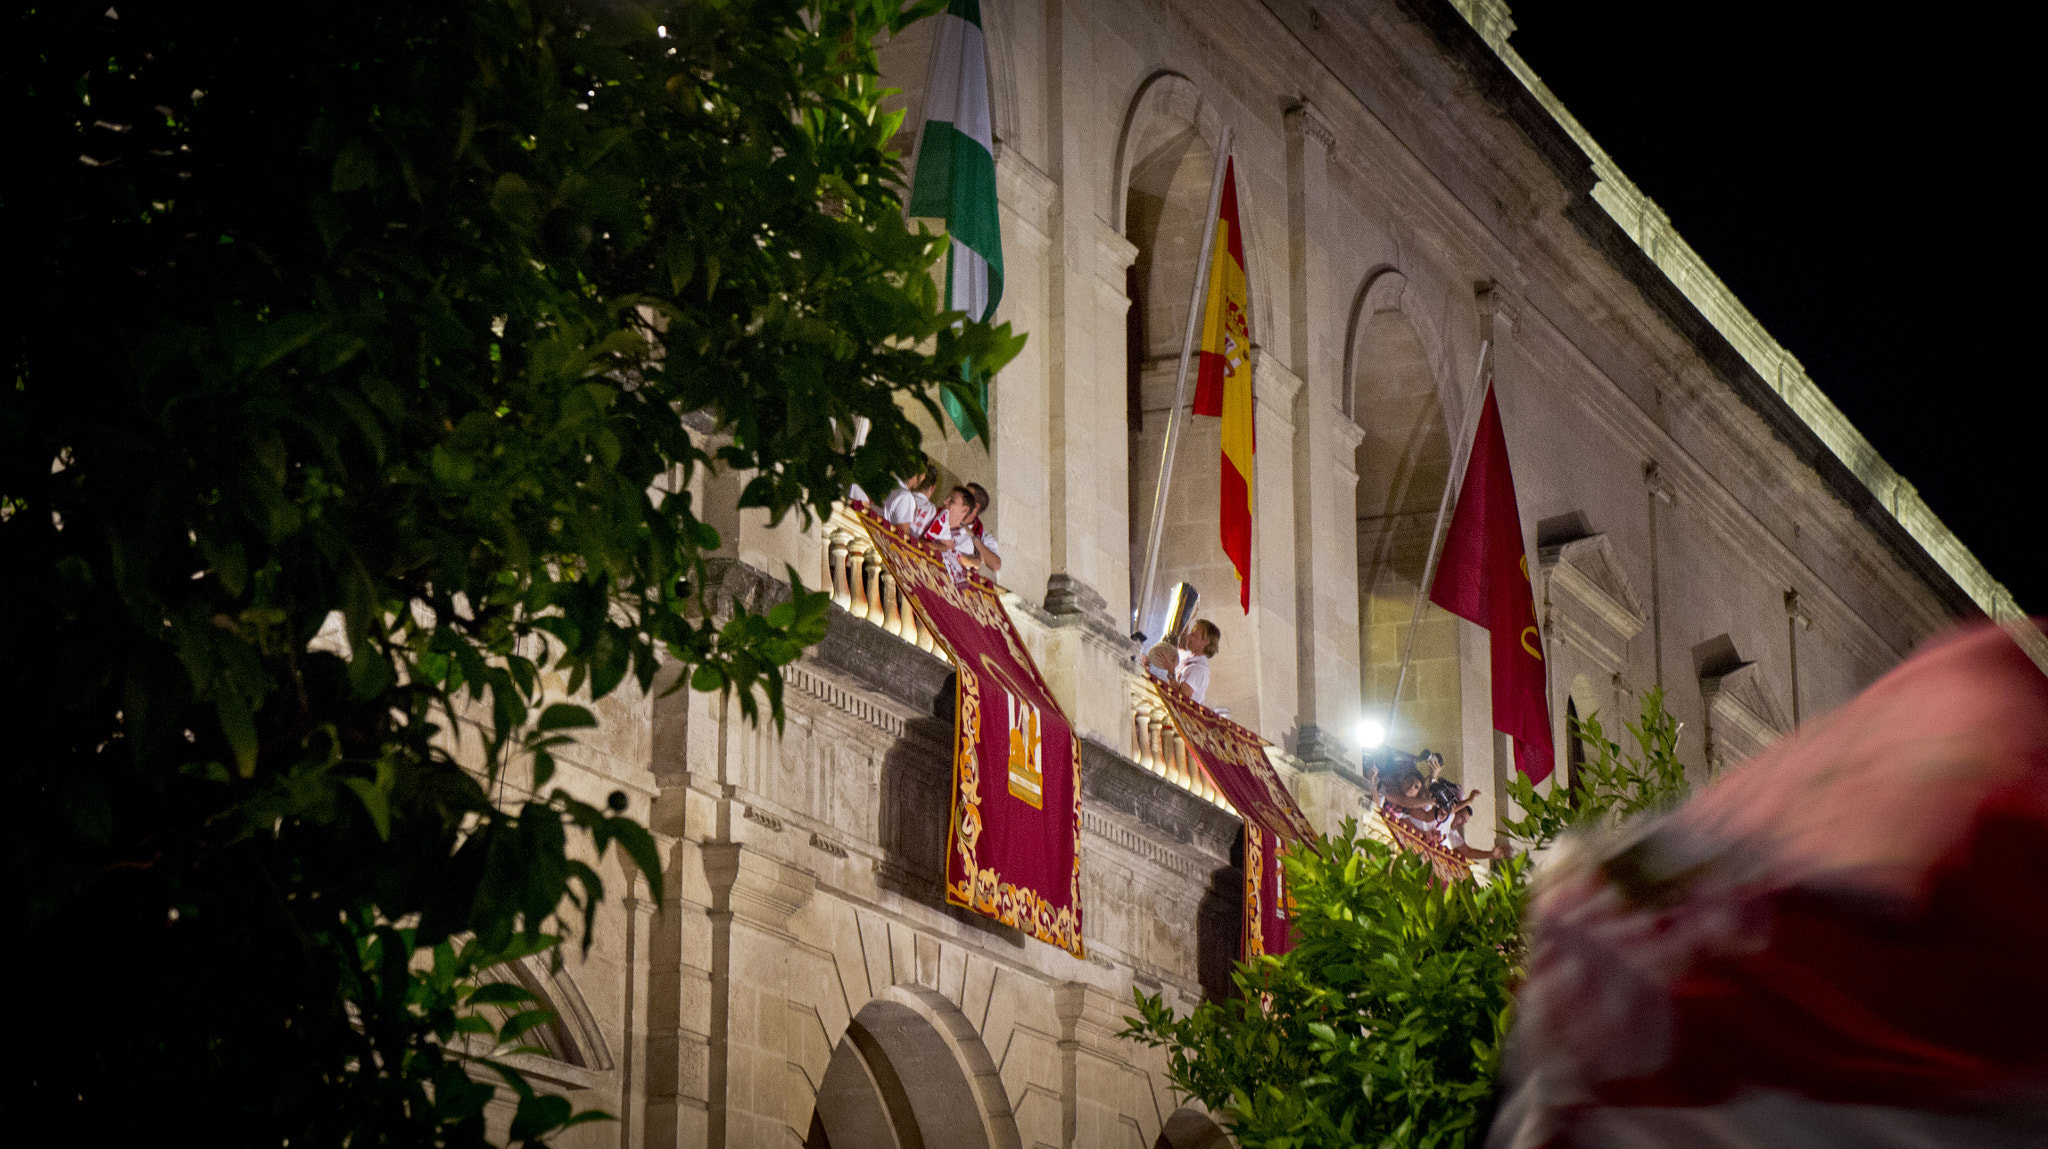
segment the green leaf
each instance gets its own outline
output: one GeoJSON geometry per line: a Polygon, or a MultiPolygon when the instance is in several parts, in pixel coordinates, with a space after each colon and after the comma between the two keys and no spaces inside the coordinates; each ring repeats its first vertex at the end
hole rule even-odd
{"type": "Polygon", "coordinates": [[[536,724],[536,730],[549,731],[564,729],[594,727],[598,725],[596,717],[585,707],[567,703],[554,703],[545,708],[536,724]]]}
{"type": "Polygon", "coordinates": [[[222,730],[232,748],[238,774],[244,779],[253,777],[258,754],[259,744],[253,717],[247,701],[239,692],[230,686],[217,691],[216,708],[222,730]]]}
{"type": "Polygon", "coordinates": [[[538,1000],[532,992],[524,987],[510,982],[489,982],[477,987],[469,993],[465,1003],[470,1006],[495,1005],[507,1005],[533,1002],[538,1000]]]}
{"type": "Polygon", "coordinates": [[[350,192],[366,186],[376,178],[378,170],[374,154],[366,143],[360,139],[352,141],[343,147],[333,166],[329,191],[337,193],[350,192]]]}

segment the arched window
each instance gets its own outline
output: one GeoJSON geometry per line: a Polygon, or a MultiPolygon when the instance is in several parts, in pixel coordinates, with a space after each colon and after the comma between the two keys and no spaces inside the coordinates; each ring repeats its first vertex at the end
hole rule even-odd
{"type": "MultiPolygon", "coordinates": [[[[1451,434],[1424,338],[1402,306],[1409,289],[1404,275],[1388,269],[1373,278],[1361,294],[1352,334],[1350,411],[1362,432],[1355,458],[1362,709],[1368,714],[1386,714],[1409,640],[1410,624],[1439,505],[1453,460],[1451,434]]],[[[1411,751],[1429,747],[1445,754],[1450,778],[1463,779],[1457,619],[1425,601],[1394,729],[1386,733],[1390,743],[1411,751]]]]}

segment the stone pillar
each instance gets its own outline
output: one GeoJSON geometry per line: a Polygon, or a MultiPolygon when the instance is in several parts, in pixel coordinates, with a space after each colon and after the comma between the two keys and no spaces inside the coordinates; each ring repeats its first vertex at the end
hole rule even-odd
{"type": "Polygon", "coordinates": [[[1127,1098],[1129,1052],[1117,1036],[1128,1008],[1123,999],[1090,984],[1070,981],[1057,985],[1054,1002],[1061,1028],[1059,1047],[1062,1062],[1064,1107],[1062,1144],[1066,1149],[1127,1144],[1124,1117],[1127,1098]]]}
{"type": "Polygon", "coordinates": [[[1328,157],[1335,140],[1332,128],[1313,106],[1303,101],[1287,113],[1290,329],[1287,356],[1302,385],[1293,406],[1292,474],[1296,619],[1294,676],[1298,683],[1295,752],[1312,770],[1357,764],[1344,736],[1360,710],[1357,524],[1355,452],[1363,433],[1345,413],[1343,368],[1345,319],[1328,252],[1327,238],[1337,231],[1328,183],[1328,157]]]}
{"type": "Polygon", "coordinates": [[[787,1143],[788,1108],[784,1094],[791,1052],[785,1031],[789,993],[787,956],[794,943],[786,929],[789,918],[811,898],[816,878],[766,855],[757,848],[728,841],[704,845],[701,852],[705,877],[711,891],[711,991],[706,1144],[714,1149],[787,1143]]]}
{"type": "MultiPolygon", "coordinates": [[[[1083,5],[1054,0],[1046,6],[1046,75],[1049,180],[1057,190],[1057,206],[1049,215],[1050,244],[1045,323],[1031,335],[1045,344],[1048,396],[1049,572],[1087,589],[1107,604],[1110,624],[1127,631],[1130,574],[1128,508],[1125,499],[1128,443],[1124,375],[1127,273],[1137,249],[1104,222],[1102,172],[1109,168],[1111,145],[1099,138],[1104,118],[1097,115],[1089,15],[1083,5]]],[[[1076,594],[1069,602],[1093,602],[1089,596],[1076,594]]]]}
{"type": "MultiPolygon", "coordinates": [[[[1253,368],[1255,402],[1254,555],[1251,612],[1237,651],[1227,651],[1214,670],[1212,702],[1241,698],[1236,720],[1277,743],[1295,726],[1300,705],[1296,668],[1301,635],[1299,608],[1307,570],[1300,560],[1298,442],[1314,433],[1296,422],[1305,388],[1300,378],[1263,350],[1254,349],[1253,368]]],[[[1234,601],[1238,590],[1234,579],[1224,579],[1222,600],[1205,612],[1220,622],[1245,618],[1234,601]]]]}

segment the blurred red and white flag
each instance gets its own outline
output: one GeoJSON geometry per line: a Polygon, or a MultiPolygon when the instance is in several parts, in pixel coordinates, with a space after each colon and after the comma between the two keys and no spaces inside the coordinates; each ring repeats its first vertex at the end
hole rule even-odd
{"type": "Polygon", "coordinates": [[[1532,907],[1530,975],[1520,992],[1490,1149],[1802,1146],[2048,1146],[2048,681],[2006,634],[1985,623],[1933,642],[1847,704],[1709,787],[1670,815],[1607,840],[1574,843],[1546,877],[1532,907]]]}

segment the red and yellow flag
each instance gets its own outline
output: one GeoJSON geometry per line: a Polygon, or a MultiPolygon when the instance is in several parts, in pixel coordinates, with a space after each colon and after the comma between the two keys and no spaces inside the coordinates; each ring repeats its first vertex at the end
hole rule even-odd
{"type": "Polygon", "coordinates": [[[1247,281],[1233,159],[1226,163],[1201,336],[1198,380],[1192,413],[1221,417],[1221,543],[1239,578],[1241,608],[1248,614],[1252,525],[1251,493],[1255,445],[1247,281]]]}

